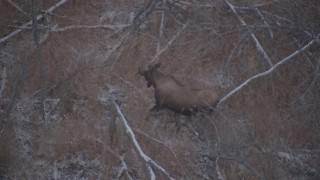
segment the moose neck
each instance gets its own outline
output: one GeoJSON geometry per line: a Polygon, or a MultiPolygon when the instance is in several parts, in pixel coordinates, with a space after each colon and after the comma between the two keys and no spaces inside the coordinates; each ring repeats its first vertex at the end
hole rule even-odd
{"type": "Polygon", "coordinates": [[[152,84],[155,89],[157,88],[158,84],[161,79],[161,77],[165,76],[160,72],[156,70],[156,72],[155,70],[152,74],[152,79],[151,77],[152,81],[152,84]]]}

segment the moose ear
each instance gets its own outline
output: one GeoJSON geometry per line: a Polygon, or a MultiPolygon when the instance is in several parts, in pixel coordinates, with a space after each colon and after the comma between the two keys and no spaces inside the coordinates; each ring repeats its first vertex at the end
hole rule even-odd
{"type": "Polygon", "coordinates": [[[143,77],[145,74],[146,72],[147,71],[142,68],[139,68],[138,74],[142,75],[143,77]]]}
{"type": "Polygon", "coordinates": [[[151,82],[147,82],[147,86],[148,88],[153,84],[151,82]]]}

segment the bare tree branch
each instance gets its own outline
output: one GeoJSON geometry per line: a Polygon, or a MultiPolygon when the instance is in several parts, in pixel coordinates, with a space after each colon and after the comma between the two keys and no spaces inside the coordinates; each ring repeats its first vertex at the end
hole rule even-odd
{"type": "Polygon", "coordinates": [[[150,176],[151,179],[155,179],[155,175],[153,170],[150,165],[151,164],[161,171],[163,173],[170,179],[172,180],[174,179],[164,168],[159,165],[147,155],[144,153],[139,143],[138,142],[132,129],[129,125],[125,117],[120,108],[114,99],[114,97],[112,100],[115,107],[116,107],[117,111],[120,116],[124,126],[125,126],[126,130],[126,131],[130,136],[135,148],[140,156],[146,163],[149,170],[150,176]]]}
{"type": "Polygon", "coordinates": [[[26,12],[22,10],[19,6],[12,1],[11,0],[7,0],[8,4],[9,3],[18,10],[18,11],[27,16],[29,16],[26,12]]]}
{"type": "Polygon", "coordinates": [[[40,68],[39,69],[39,82],[41,91],[40,94],[40,113],[44,121],[46,117],[45,114],[44,104],[45,94],[44,86],[45,82],[45,66],[43,62],[41,49],[40,47],[40,43],[39,32],[37,27],[38,25],[36,17],[38,2],[37,4],[37,0],[31,0],[32,22],[32,31],[33,39],[35,46],[35,48],[36,58],[39,63],[40,68]]]}
{"type": "Polygon", "coordinates": [[[10,96],[8,104],[4,112],[0,123],[1,123],[0,130],[0,137],[4,131],[6,126],[15,103],[20,87],[23,82],[25,78],[25,74],[27,70],[29,59],[31,54],[31,50],[32,44],[26,46],[27,48],[25,55],[22,62],[22,66],[19,72],[18,73],[17,79],[13,82],[13,91],[11,96],[10,96]]]}
{"type": "MultiPolygon", "coordinates": [[[[125,154],[119,154],[115,152],[107,146],[106,150],[107,148],[107,152],[108,151],[115,156],[121,161],[121,167],[115,179],[120,179],[124,173],[126,174],[129,180],[133,180],[133,178],[128,172],[128,167],[127,162],[126,164],[124,157],[125,159],[125,154]]],[[[102,142],[101,142],[102,144],[104,143],[102,142]]]]}
{"type": "Polygon", "coordinates": [[[137,14],[134,18],[132,22],[132,25],[133,29],[137,29],[146,21],[149,16],[153,11],[155,7],[157,2],[159,1],[155,0],[149,0],[145,7],[141,8],[137,14]]]}
{"type": "Polygon", "coordinates": [[[161,46],[161,42],[163,34],[164,28],[164,21],[165,15],[164,10],[161,14],[161,18],[159,30],[158,42],[157,47],[157,54],[160,50],[161,46]]]}
{"type": "Polygon", "coordinates": [[[146,137],[162,145],[171,151],[171,152],[175,158],[177,162],[183,171],[185,175],[186,177],[188,173],[187,172],[186,168],[183,166],[178,158],[178,157],[172,148],[164,143],[157,139],[152,137],[144,132],[138,129],[135,129],[135,131],[136,131],[141,134],[142,134],[146,137]]]}
{"type": "Polygon", "coordinates": [[[262,7],[270,5],[278,2],[280,0],[270,0],[269,2],[257,4],[254,5],[249,7],[235,6],[234,7],[238,9],[249,9],[262,7]]]}
{"type": "Polygon", "coordinates": [[[320,34],[312,40],[303,47],[300,49],[294,52],[288,56],[281,60],[273,66],[268,70],[264,72],[257,74],[248,79],[240,85],[223,97],[217,105],[217,107],[219,106],[226,100],[239,91],[244,87],[251,83],[253,81],[260,78],[271,74],[275,70],[285,63],[292,59],[298,55],[303,52],[311,46],[316,42],[317,42],[320,36],[320,34]]]}
{"type": "MultiPolygon", "coordinates": [[[[271,68],[273,65],[273,64],[271,60],[266,52],[263,48],[262,46],[256,37],[251,31],[250,33],[251,37],[254,41],[257,49],[262,55],[265,60],[267,60],[267,61],[271,68]]],[[[233,5],[229,2],[227,1],[229,0],[224,0],[225,2],[236,16],[240,22],[242,26],[247,26],[247,24],[246,23],[238,13],[233,5]]]]}
{"type": "Polygon", "coordinates": [[[89,25],[75,25],[64,27],[58,28],[54,28],[49,31],[54,32],[60,32],[69,31],[77,29],[89,29],[87,30],[94,29],[104,29],[117,30],[121,30],[130,26],[130,24],[121,24],[119,25],[91,25],[93,26],[89,25]]]}
{"type": "Polygon", "coordinates": [[[223,176],[222,176],[220,171],[218,162],[219,158],[218,156],[215,161],[216,170],[217,176],[217,180],[224,180],[223,176]]]}
{"type": "Polygon", "coordinates": [[[268,27],[268,31],[271,39],[273,39],[273,33],[271,29],[269,24],[265,18],[257,7],[254,8],[254,9],[256,12],[261,18],[266,27],[268,27]]]}
{"type": "Polygon", "coordinates": [[[172,38],[167,44],[164,48],[157,52],[157,53],[152,59],[150,62],[151,65],[163,52],[167,50],[176,39],[180,36],[184,29],[188,26],[189,22],[187,21],[180,30],[176,32],[176,33],[172,38]]]}
{"type": "MultiPolygon", "coordinates": [[[[12,37],[19,33],[24,29],[31,25],[32,25],[32,20],[29,21],[20,26],[20,28],[12,32],[8,35],[0,39],[0,44],[5,42],[12,37]]],[[[69,1],[67,0],[62,0],[56,4],[55,5],[51,7],[47,10],[45,12],[50,14],[55,11],[55,10],[63,5],[69,1]]],[[[45,16],[45,14],[41,14],[36,16],[36,20],[38,21],[44,18],[45,16]]]]}
{"type": "Polygon", "coordinates": [[[7,77],[7,68],[5,64],[0,65],[2,66],[2,73],[0,79],[1,79],[0,94],[0,102],[2,99],[4,90],[5,90],[6,83],[7,77]]]}

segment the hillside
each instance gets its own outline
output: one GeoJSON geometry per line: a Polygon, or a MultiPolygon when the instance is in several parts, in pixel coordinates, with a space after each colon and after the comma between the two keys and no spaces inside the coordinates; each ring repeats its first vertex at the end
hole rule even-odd
{"type": "Polygon", "coordinates": [[[233,0],[116,0],[112,1],[94,0],[30,0],[26,1],[6,0],[1,2],[0,11],[0,179],[215,179],[226,180],[243,179],[250,180],[261,179],[320,180],[320,23],[320,2],[316,0],[244,0],[240,2],[233,0]],[[211,108],[213,112],[203,112],[189,117],[164,109],[157,112],[149,111],[155,105],[154,88],[148,88],[145,79],[138,74],[139,68],[149,67],[157,63],[162,63],[158,71],[172,76],[185,87],[192,89],[214,89],[221,92],[219,105],[211,108]]]}

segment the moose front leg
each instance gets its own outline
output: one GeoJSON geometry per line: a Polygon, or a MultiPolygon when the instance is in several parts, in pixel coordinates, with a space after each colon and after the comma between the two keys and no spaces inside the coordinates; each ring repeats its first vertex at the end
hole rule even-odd
{"type": "Polygon", "coordinates": [[[157,111],[157,112],[164,108],[166,107],[164,106],[166,106],[164,102],[166,101],[162,100],[161,99],[158,93],[156,91],[155,98],[156,104],[149,110],[153,112],[153,111],[157,111]]]}
{"type": "Polygon", "coordinates": [[[158,112],[161,108],[160,109],[160,105],[159,107],[157,104],[153,106],[150,110],[151,112],[156,111],[158,112]]]}

